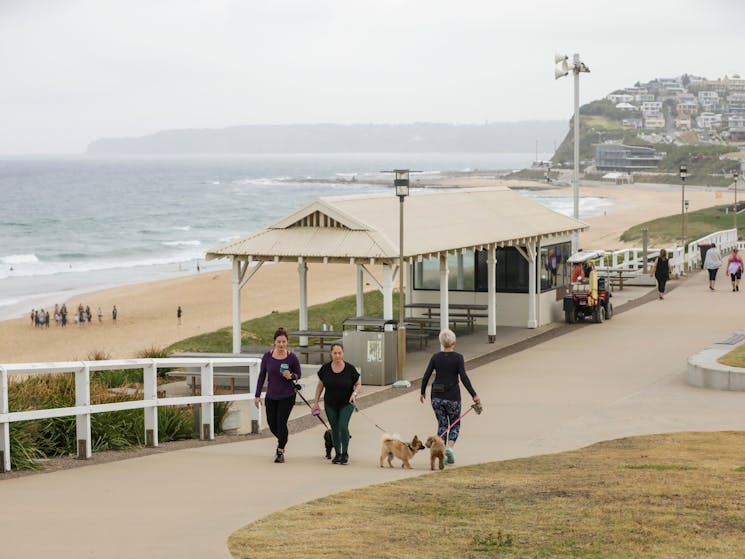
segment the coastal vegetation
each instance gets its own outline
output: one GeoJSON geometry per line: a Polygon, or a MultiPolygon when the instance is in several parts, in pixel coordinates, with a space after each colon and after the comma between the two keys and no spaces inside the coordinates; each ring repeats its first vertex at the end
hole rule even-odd
{"type": "MultiPolygon", "coordinates": [[[[744,435],[738,432],[678,433],[626,438],[598,443],[575,451],[469,466],[340,493],[274,513],[232,534],[227,545],[236,558],[270,559],[295,555],[309,558],[329,556],[329,539],[323,535],[323,525],[333,532],[334,549],[354,549],[359,556],[396,558],[483,557],[581,557],[606,558],[639,557],[651,558],[702,557],[734,558],[742,555],[744,522],[740,504],[745,498],[742,448],[744,435]]],[[[424,458],[416,467],[426,467],[424,458]]]]}
{"type": "MultiPolygon", "coordinates": [[[[686,221],[687,241],[698,239],[716,231],[734,228],[734,214],[732,205],[721,205],[713,207],[688,212],[686,221]]],[[[650,244],[662,244],[680,242],[682,231],[681,214],[677,213],[636,225],[625,231],[620,238],[624,242],[640,243],[642,239],[642,229],[648,229],[649,240],[650,244]]],[[[742,208],[742,204],[737,204],[742,208]]]]}
{"type": "MultiPolygon", "coordinates": [[[[11,468],[16,469],[37,469],[43,466],[43,459],[72,455],[77,452],[76,420],[74,416],[16,422],[10,424],[11,448],[11,468]]],[[[21,380],[9,382],[8,391],[10,412],[45,409],[73,407],[75,403],[75,381],[73,372],[49,375],[35,375],[21,380]]],[[[144,444],[144,415],[141,409],[91,414],[91,439],[94,452],[126,449],[144,444]]],[[[99,404],[121,402],[142,399],[142,369],[129,369],[91,372],[91,404],[99,404]]],[[[159,441],[164,442],[193,438],[193,412],[191,406],[163,406],[158,408],[158,425],[159,441]]],[[[216,402],[215,407],[215,430],[220,433],[223,420],[230,406],[230,402],[216,402]]]]}

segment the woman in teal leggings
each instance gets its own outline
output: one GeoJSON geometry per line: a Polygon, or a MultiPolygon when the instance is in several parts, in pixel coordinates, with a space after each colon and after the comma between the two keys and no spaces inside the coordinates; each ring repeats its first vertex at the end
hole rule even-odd
{"type": "Polygon", "coordinates": [[[323,364],[318,373],[319,382],[316,389],[314,404],[314,411],[319,409],[319,399],[324,393],[324,409],[331,426],[335,455],[331,463],[338,464],[347,464],[349,459],[348,452],[349,438],[349,423],[360,388],[360,375],[354,366],[344,361],[343,356],[343,347],[339,342],[331,345],[331,362],[323,364]]]}

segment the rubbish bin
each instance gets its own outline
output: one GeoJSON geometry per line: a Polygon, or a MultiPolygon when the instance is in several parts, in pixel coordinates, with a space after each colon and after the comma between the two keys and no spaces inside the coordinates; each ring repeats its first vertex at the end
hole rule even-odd
{"type": "Polygon", "coordinates": [[[364,331],[348,330],[343,332],[343,339],[345,360],[359,368],[361,372],[361,384],[382,386],[390,384],[396,381],[397,358],[397,331],[364,331]]]}
{"type": "Polygon", "coordinates": [[[698,246],[700,250],[701,260],[701,267],[703,270],[704,264],[704,263],[707,251],[712,247],[715,246],[713,243],[699,243],[698,246]]]}

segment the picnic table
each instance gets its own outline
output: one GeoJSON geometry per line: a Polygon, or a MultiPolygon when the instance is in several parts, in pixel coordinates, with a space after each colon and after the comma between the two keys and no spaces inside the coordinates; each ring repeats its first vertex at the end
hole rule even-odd
{"type": "MultiPolygon", "coordinates": [[[[448,310],[449,322],[455,324],[464,318],[470,329],[473,330],[476,318],[482,318],[488,316],[483,311],[488,311],[488,305],[484,304],[466,303],[449,303],[448,310]]],[[[427,318],[439,317],[441,307],[439,303],[429,303],[424,302],[420,303],[410,303],[405,305],[405,308],[413,309],[426,310],[426,314],[427,318]]]]}
{"type": "Polygon", "coordinates": [[[291,336],[311,338],[317,338],[317,343],[306,346],[296,346],[293,351],[306,355],[306,362],[308,362],[311,354],[315,354],[319,355],[322,362],[324,354],[328,353],[332,344],[336,342],[341,342],[340,332],[331,330],[299,330],[290,332],[291,336]]]}

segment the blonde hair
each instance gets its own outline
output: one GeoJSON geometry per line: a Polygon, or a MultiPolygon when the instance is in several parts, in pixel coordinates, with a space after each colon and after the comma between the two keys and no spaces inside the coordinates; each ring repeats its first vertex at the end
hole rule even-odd
{"type": "Polygon", "coordinates": [[[441,345],[445,348],[450,348],[454,346],[456,342],[456,336],[454,332],[449,329],[444,329],[439,335],[439,340],[441,345]]]}

